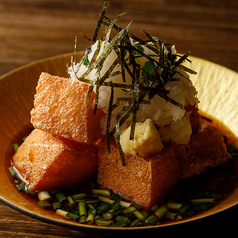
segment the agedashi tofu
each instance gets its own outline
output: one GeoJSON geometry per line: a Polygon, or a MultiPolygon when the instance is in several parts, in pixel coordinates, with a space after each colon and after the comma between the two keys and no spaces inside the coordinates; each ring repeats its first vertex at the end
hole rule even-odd
{"type": "Polygon", "coordinates": [[[176,162],[174,151],[168,148],[163,150],[155,155],[144,158],[138,155],[125,154],[126,166],[122,166],[121,158],[116,144],[113,139],[111,143],[111,151],[109,155],[108,149],[104,139],[102,139],[100,143],[100,147],[98,155],[99,157],[98,178],[97,182],[101,188],[111,189],[115,192],[123,196],[123,198],[127,199],[142,206],[147,210],[155,204],[165,199],[169,190],[180,180],[180,172],[177,160],[176,162]]]}
{"type": "Polygon", "coordinates": [[[168,143],[159,153],[146,157],[142,157],[138,155],[124,154],[126,162],[126,166],[123,166],[121,160],[118,149],[114,140],[110,144],[111,151],[109,154],[105,140],[101,140],[99,147],[98,176],[98,183],[100,187],[110,189],[127,199],[140,205],[147,210],[155,204],[162,203],[174,185],[182,179],[186,179],[198,174],[205,172],[207,169],[216,167],[225,163],[232,158],[230,154],[226,152],[226,147],[222,135],[216,127],[209,125],[203,125],[197,134],[191,136],[190,143],[183,145],[184,144],[168,143]]]}
{"type": "Polygon", "coordinates": [[[50,133],[80,142],[91,143],[101,138],[101,132],[100,121],[104,114],[102,110],[98,108],[95,115],[93,115],[93,108],[91,105],[94,98],[92,97],[88,106],[86,102],[86,99],[89,87],[89,84],[78,81],[76,81],[72,85],[72,80],[67,78],[63,78],[51,75],[47,73],[41,73],[36,89],[36,93],[34,103],[34,107],[31,112],[31,121],[34,127],[50,133]]]}
{"type": "Polygon", "coordinates": [[[227,152],[223,137],[222,136],[220,131],[215,127],[211,125],[207,124],[203,124],[197,135],[192,135],[189,143],[185,145],[179,145],[174,143],[173,148],[176,154],[176,157],[179,163],[181,170],[181,178],[186,179],[204,172],[208,169],[217,167],[227,162],[231,159],[231,155],[227,152]]]}
{"type": "Polygon", "coordinates": [[[79,185],[80,184],[95,174],[97,170],[97,164],[98,160],[97,151],[90,144],[76,142],[60,137],[55,136],[47,132],[36,129],[31,132],[31,133],[21,145],[13,157],[13,164],[23,178],[29,185],[29,189],[33,191],[48,190],[48,191],[60,188],[79,185]]]}

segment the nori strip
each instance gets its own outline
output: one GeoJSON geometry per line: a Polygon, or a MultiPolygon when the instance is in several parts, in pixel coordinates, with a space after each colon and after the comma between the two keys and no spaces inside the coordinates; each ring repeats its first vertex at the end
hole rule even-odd
{"type": "Polygon", "coordinates": [[[111,93],[109,102],[108,111],[107,121],[106,134],[106,139],[108,150],[109,154],[110,152],[110,137],[111,139],[110,132],[111,122],[112,108],[111,110],[112,106],[114,97],[114,89],[112,81],[110,81],[111,87],[111,93]]]}
{"type": "Polygon", "coordinates": [[[130,136],[130,140],[133,140],[134,138],[135,131],[136,119],[137,112],[139,109],[139,97],[140,85],[139,81],[140,73],[140,68],[137,68],[136,70],[134,86],[134,93],[133,91],[134,98],[134,102],[132,110],[132,116],[131,127],[130,136]]]}
{"type": "Polygon", "coordinates": [[[100,14],[100,17],[97,23],[97,25],[94,32],[91,42],[94,43],[96,42],[97,37],[100,30],[101,26],[102,23],[108,7],[109,3],[109,1],[108,1],[104,3],[103,8],[100,14]]]}
{"type": "MultiPolygon", "coordinates": [[[[150,100],[156,95],[177,106],[183,109],[183,105],[169,97],[169,91],[165,89],[166,82],[180,80],[173,76],[177,73],[187,78],[176,69],[180,68],[189,73],[196,74],[196,72],[180,64],[185,60],[188,60],[189,52],[182,56],[172,54],[172,44],[162,42],[156,37],[152,36],[145,30],[142,31],[147,38],[145,41],[141,39],[129,32],[130,24],[124,29],[115,24],[119,18],[125,14],[124,12],[120,14],[112,21],[105,15],[108,7],[108,2],[105,2],[95,29],[91,42],[92,45],[97,41],[98,35],[102,25],[107,26],[98,40],[97,47],[91,60],[88,64],[86,72],[81,76],[77,78],[77,70],[74,69],[76,62],[72,60],[71,64],[76,78],[80,81],[85,82],[90,84],[86,100],[88,106],[94,89],[95,90],[94,113],[97,109],[100,90],[100,86],[106,86],[111,88],[111,92],[108,109],[106,136],[108,150],[110,153],[110,138],[115,134],[116,141],[123,165],[125,165],[125,159],[120,142],[120,127],[131,115],[131,124],[130,139],[134,138],[137,113],[140,104],[150,104],[150,100]],[[116,60],[112,63],[105,73],[101,77],[101,70],[107,58],[113,50],[117,55],[116,60]],[[116,75],[121,74],[123,83],[109,82],[105,80],[116,75]],[[114,92],[115,88],[119,88],[125,92],[123,96],[116,99],[116,101],[113,105],[114,97],[114,92]],[[121,105],[121,107],[115,116],[116,122],[116,126],[111,130],[111,126],[112,112],[121,105]],[[142,68],[136,63],[136,58],[143,57],[148,60],[142,68]],[[96,68],[96,79],[90,80],[85,78],[96,68]],[[115,37],[111,40],[111,32],[114,28],[117,32],[115,37]],[[152,52],[149,54],[145,54],[142,46],[146,47],[152,52]],[[126,82],[126,74],[132,79],[132,83],[126,82]],[[106,45],[100,55],[99,54],[103,41],[106,45]],[[120,71],[114,69],[120,64],[120,71]],[[131,39],[137,42],[132,45],[131,39]]],[[[83,57],[77,66],[78,70],[87,57],[90,49],[87,49],[83,57]]],[[[84,37],[89,40],[85,35],[84,37]]]]}

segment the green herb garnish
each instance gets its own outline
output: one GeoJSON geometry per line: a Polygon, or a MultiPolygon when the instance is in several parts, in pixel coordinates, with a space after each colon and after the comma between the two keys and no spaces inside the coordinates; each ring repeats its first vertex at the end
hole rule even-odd
{"type": "Polygon", "coordinates": [[[89,50],[86,55],[85,60],[84,58],[83,64],[87,67],[90,63],[88,57],[88,56],[91,51],[92,50],[89,50]]]}
{"type": "MultiPolygon", "coordinates": [[[[123,165],[126,165],[123,151],[120,144],[120,126],[131,116],[131,128],[130,139],[133,140],[134,136],[137,113],[139,109],[139,105],[145,103],[149,104],[151,99],[156,95],[177,106],[183,109],[183,105],[174,100],[169,97],[169,91],[165,90],[165,86],[169,81],[180,80],[173,77],[176,74],[180,74],[178,68],[181,68],[189,73],[196,74],[194,71],[180,64],[185,60],[188,60],[189,52],[182,56],[176,55],[173,51],[173,45],[161,42],[157,37],[152,36],[147,32],[143,30],[146,40],[142,40],[129,32],[131,22],[124,30],[116,25],[117,20],[126,13],[119,14],[114,20],[111,20],[105,15],[108,7],[108,2],[105,2],[95,29],[93,36],[90,41],[94,45],[97,41],[97,47],[91,61],[88,60],[89,48],[79,63],[79,67],[83,63],[87,68],[86,72],[78,78],[77,71],[72,63],[72,69],[75,73],[75,77],[80,81],[91,84],[87,96],[87,103],[89,103],[93,91],[96,92],[94,107],[95,114],[98,106],[99,90],[101,86],[106,86],[111,88],[111,95],[109,103],[106,134],[106,138],[109,152],[110,152],[110,138],[115,134],[116,141],[122,161],[123,165]],[[117,55],[117,58],[103,75],[101,75],[101,70],[105,61],[113,50],[117,55]],[[121,107],[116,116],[116,126],[111,129],[111,122],[112,112],[120,106],[121,107]],[[106,82],[107,79],[121,73],[123,83],[116,83],[112,81],[106,82]],[[124,96],[114,100],[114,91],[117,87],[124,91],[124,96]],[[91,71],[96,69],[96,80],[88,80],[87,78],[91,71]],[[143,68],[135,62],[138,57],[146,58],[143,68]],[[103,50],[102,54],[98,57],[99,52],[102,46],[102,42],[107,43],[103,50]],[[150,56],[144,52],[144,47],[147,47],[151,51],[150,56]],[[126,81],[126,73],[132,79],[132,84],[126,81]],[[103,24],[105,28],[98,40],[99,32],[103,24]],[[116,30],[116,35],[112,38],[111,33],[112,29],[116,30]],[[120,65],[120,70],[115,71],[116,66],[120,65]],[[135,43],[132,44],[132,39],[135,43]]],[[[91,39],[85,36],[86,39],[91,39]]]]}

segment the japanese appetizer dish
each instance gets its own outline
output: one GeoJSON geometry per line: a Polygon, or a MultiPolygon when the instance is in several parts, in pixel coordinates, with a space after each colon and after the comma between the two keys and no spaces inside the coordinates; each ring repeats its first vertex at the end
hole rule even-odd
{"type": "Polygon", "coordinates": [[[92,38],[84,37],[89,40],[89,45],[81,59],[77,61],[76,53],[72,57],[71,63],[65,67],[69,77],[62,77],[45,72],[40,73],[34,98],[34,106],[30,113],[33,128],[30,134],[24,136],[21,144],[14,144],[16,151],[12,158],[10,172],[16,180],[18,189],[38,199],[38,206],[74,222],[96,226],[116,227],[159,226],[164,222],[182,220],[214,206],[223,198],[228,190],[224,188],[219,190],[214,184],[203,184],[211,172],[223,165],[227,166],[237,158],[236,146],[213,122],[214,118],[209,118],[199,111],[199,100],[197,90],[190,79],[190,75],[197,75],[195,71],[188,66],[190,62],[189,53],[182,55],[177,53],[174,44],[165,43],[143,29],[144,39],[139,38],[130,32],[130,24],[125,28],[118,27],[117,22],[124,12],[111,21],[105,14],[109,3],[105,2],[92,38]]]}

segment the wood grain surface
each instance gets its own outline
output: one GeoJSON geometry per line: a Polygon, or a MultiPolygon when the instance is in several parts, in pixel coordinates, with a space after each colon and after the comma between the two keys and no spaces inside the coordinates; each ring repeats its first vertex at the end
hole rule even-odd
{"type": "MultiPolygon", "coordinates": [[[[158,36],[163,41],[177,44],[177,50],[182,53],[190,51],[192,55],[215,62],[238,72],[238,0],[232,0],[111,0],[107,15],[112,19],[124,11],[128,13],[118,21],[118,25],[125,27],[132,19],[131,31],[138,36],[142,36],[141,30],[146,29],[150,34],[158,36]]],[[[0,0],[0,76],[21,66],[37,60],[74,51],[74,36],[78,36],[77,50],[83,50],[88,46],[88,42],[80,36],[80,31],[91,37],[104,1],[100,0],[0,0]]],[[[90,234],[84,231],[76,231],[39,221],[18,212],[0,202],[0,237],[115,237],[119,234],[105,232],[90,234]]],[[[222,213],[194,223],[170,229],[164,233],[147,233],[152,237],[171,237],[176,234],[180,237],[186,237],[189,229],[189,237],[195,237],[195,234],[226,234],[228,238],[236,229],[236,216],[238,209],[235,207],[222,213]]]]}

